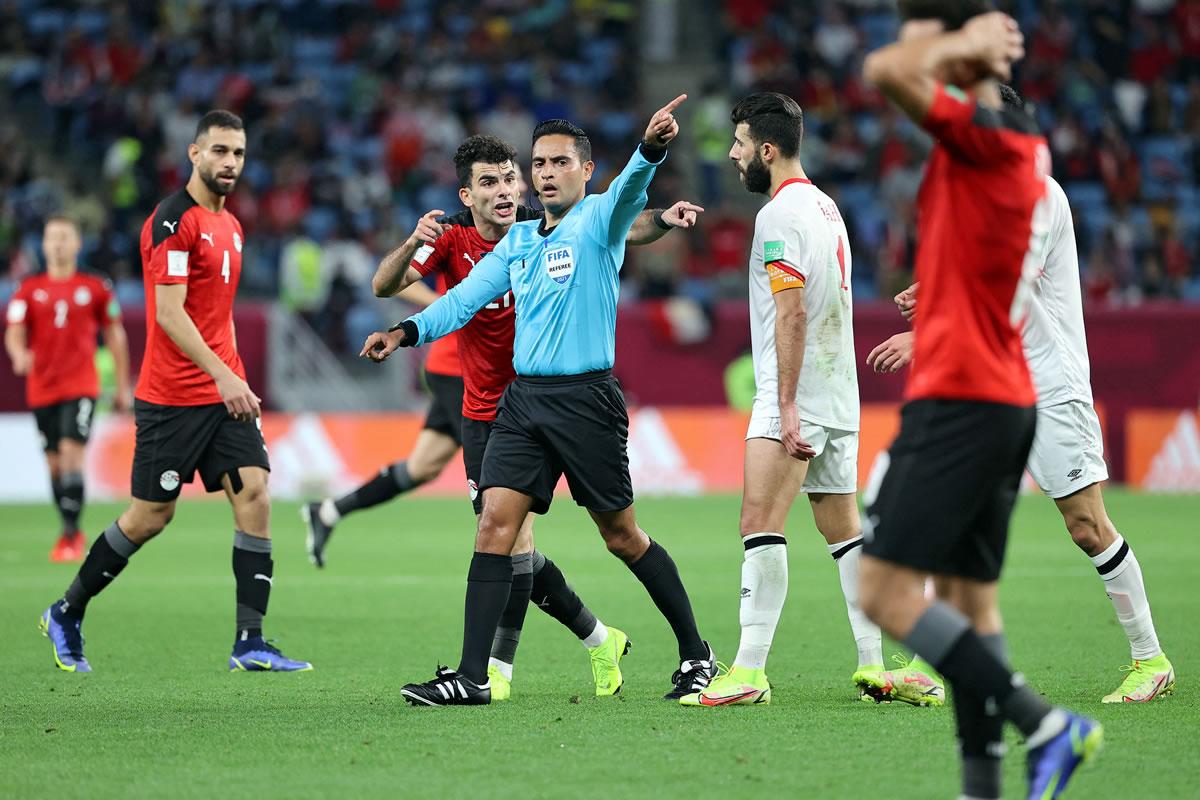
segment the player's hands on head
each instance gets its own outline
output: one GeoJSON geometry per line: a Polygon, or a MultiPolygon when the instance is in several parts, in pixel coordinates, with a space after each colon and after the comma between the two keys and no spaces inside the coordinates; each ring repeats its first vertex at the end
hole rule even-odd
{"type": "Polygon", "coordinates": [[[12,360],[12,366],[14,374],[18,376],[24,376],[28,374],[32,367],[33,361],[33,354],[31,350],[26,348],[22,350],[18,350],[12,360]]]}
{"type": "Polygon", "coordinates": [[[695,226],[699,215],[704,212],[704,208],[687,201],[679,201],[663,212],[662,219],[668,225],[679,228],[690,228],[695,226]]]}
{"type": "Polygon", "coordinates": [[[368,336],[359,355],[378,363],[385,361],[393,352],[401,346],[404,341],[404,331],[399,329],[394,331],[377,331],[368,336]]]}
{"type": "Polygon", "coordinates": [[[678,135],[679,127],[673,113],[687,98],[687,94],[681,94],[659,110],[652,116],[644,134],[643,141],[653,147],[664,147],[678,135]]]}
{"type": "Polygon", "coordinates": [[[993,77],[1006,82],[1011,79],[1011,66],[1024,57],[1024,38],[1015,19],[1002,12],[996,11],[974,17],[963,26],[963,33],[971,42],[978,56],[977,65],[985,77],[993,77]]]}
{"type": "Polygon", "coordinates": [[[787,453],[796,460],[807,461],[815,457],[817,453],[813,447],[802,439],[800,432],[800,421],[798,411],[794,404],[785,404],[781,411],[781,441],[787,453]]]}
{"type": "Polygon", "coordinates": [[[435,209],[428,212],[420,218],[410,238],[413,242],[421,244],[433,244],[450,226],[441,224],[436,220],[445,216],[445,212],[439,209],[435,209]]]}
{"type": "Polygon", "coordinates": [[[239,421],[248,421],[261,416],[261,400],[250,388],[247,383],[231,370],[216,378],[216,386],[229,415],[239,421]]]}
{"type": "Polygon", "coordinates": [[[868,354],[867,363],[876,373],[894,373],[901,369],[912,361],[914,336],[913,332],[907,331],[895,335],[878,345],[868,354]]]}
{"type": "Polygon", "coordinates": [[[911,322],[916,313],[916,298],[919,282],[917,282],[894,296],[894,301],[904,319],[911,322]]]}

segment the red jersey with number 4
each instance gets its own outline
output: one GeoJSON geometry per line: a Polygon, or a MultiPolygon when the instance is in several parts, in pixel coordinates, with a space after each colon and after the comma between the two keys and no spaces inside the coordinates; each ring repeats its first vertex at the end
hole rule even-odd
{"type": "Polygon", "coordinates": [[[240,222],[226,210],[216,213],[199,206],[184,188],[162,201],[143,225],[140,243],[146,299],[147,331],[146,351],[134,396],[144,401],[169,406],[197,406],[222,402],[214,380],[181,351],[156,321],[156,285],[181,284],[188,286],[184,307],[207,344],[222,361],[245,381],[245,370],[235,345],[232,310],[240,275],[244,242],[240,222]]]}
{"type": "Polygon", "coordinates": [[[918,197],[916,279],[920,282],[919,311],[915,319],[914,357],[906,394],[909,399],[931,398],[994,402],[1020,406],[1033,406],[1036,398],[1019,336],[1039,267],[1049,220],[1045,201],[1049,151],[1032,118],[1019,109],[988,109],[957,88],[937,85],[934,102],[922,125],[936,139],[918,197]]]}
{"type": "Polygon", "coordinates": [[[45,273],[32,275],[23,281],[9,302],[7,314],[8,325],[25,325],[27,345],[32,352],[33,362],[26,380],[26,401],[32,409],[82,397],[96,398],[99,393],[99,382],[94,363],[98,331],[109,323],[120,319],[120,311],[109,282],[95,275],[77,272],[65,280],[55,280],[45,273]]]}
{"type": "MultiPolygon", "coordinates": [[[[458,351],[464,383],[463,417],[489,422],[496,417],[496,406],[504,390],[515,377],[512,361],[515,330],[515,311],[511,292],[485,306],[458,333],[458,351]]],[[[465,279],[477,262],[493,250],[497,242],[487,240],[479,233],[468,209],[446,220],[452,226],[431,245],[426,245],[418,251],[410,265],[425,276],[437,271],[445,280],[445,289],[449,290],[465,279]]],[[[518,206],[517,220],[538,218],[537,212],[518,206]]]]}

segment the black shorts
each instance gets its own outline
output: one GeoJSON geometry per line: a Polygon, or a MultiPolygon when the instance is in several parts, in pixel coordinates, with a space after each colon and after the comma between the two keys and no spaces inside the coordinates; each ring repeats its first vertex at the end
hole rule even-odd
{"type": "Polygon", "coordinates": [[[426,383],[432,396],[432,402],[425,419],[424,428],[450,436],[457,444],[461,445],[461,429],[464,383],[461,376],[451,376],[425,371],[426,383]]]}
{"type": "Polygon", "coordinates": [[[95,409],[95,398],[81,397],[33,409],[36,423],[43,442],[43,447],[46,452],[57,452],[59,443],[63,439],[70,439],[86,444],[89,438],[95,409]]]}
{"type": "Polygon", "coordinates": [[[461,442],[469,495],[476,515],[482,513],[482,495],[479,489],[485,452],[492,429],[492,422],[463,417],[461,442]]]}
{"type": "Polygon", "coordinates": [[[224,405],[219,403],[199,406],[167,406],[135,400],[134,406],[136,433],[131,482],[132,497],[153,502],[164,502],[177,499],[183,483],[191,483],[198,469],[207,492],[220,491],[222,477],[229,473],[235,493],[242,488],[237,473],[239,467],[259,467],[270,470],[265,443],[260,428],[261,420],[237,421],[230,417],[224,405]]]}
{"type": "Polygon", "coordinates": [[[506,390],[500,401],[483,462],[480,491],[493,487],[506,487],[533,497],[533,512],[543,514],[548,510],[559,478],[565,474],[574,500],[589,510],[602,513],[623,510],[632,504],[633,496],[627,451],[628,415],[621,387],[608,370],[575,376],[555,377],[518,377],[506,390]]]}
{"type": "Polygon", "coordinates": [[[989,582],[999,579],[1007,541],[1009,522],[1033,438],[1036,409],[995,403],[941,400],[917,400],[903,406],[900,431],[888,453],[885,474],[864,493],[867,521],[864,554],[926,572],[989,582]]]}

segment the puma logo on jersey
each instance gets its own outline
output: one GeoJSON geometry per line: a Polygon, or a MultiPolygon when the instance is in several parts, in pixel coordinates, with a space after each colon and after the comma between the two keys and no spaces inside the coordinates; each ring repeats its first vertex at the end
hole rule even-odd
{"type": "Polygon", "coordinates": [[[467,260],[473,267],[477,265],[477,261],[471,258],[468,253],[462,253],[463,258],[467,260]]]}
{"type": "Polygon", "coordinates": [[[165,227],[173,234],[175,233],[175,229],[178,224],[178,220],[174,222],[170,222],[165,220],[161,223],[165,227]]]}
{"type": "Polygon", "coordinates": [[[200,233],[199,235],[201,239],[207,241],[211,246],[215,246],[212,233],[200,233]]]}

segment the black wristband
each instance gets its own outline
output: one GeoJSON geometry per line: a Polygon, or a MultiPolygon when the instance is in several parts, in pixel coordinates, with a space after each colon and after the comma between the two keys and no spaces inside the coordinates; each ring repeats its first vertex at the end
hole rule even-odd
{"type": "Polygon", "coordinates": [[[667,231],[671,230],[672,226],[666,223],[664,219],[665,211],[664,209],[657,209],[653,215],[653,221],[656,227],[662,230],[667,231]]]}
{"type": "Polygon", "coordinates": [[[394,332],[400,329],[404,334],[404,338],[400,345],[402,347],[416,347],[420,334],[417,325],[410,318],[390,327],[387,332],[394,332]]]}
{"type": "Polygon", "coordinates": [[[666,146],[659,147],[643,141],[639,146],[640,151],[646,160],[656,164],[662,162],[665,158],[668,151],[666,146]]]}

